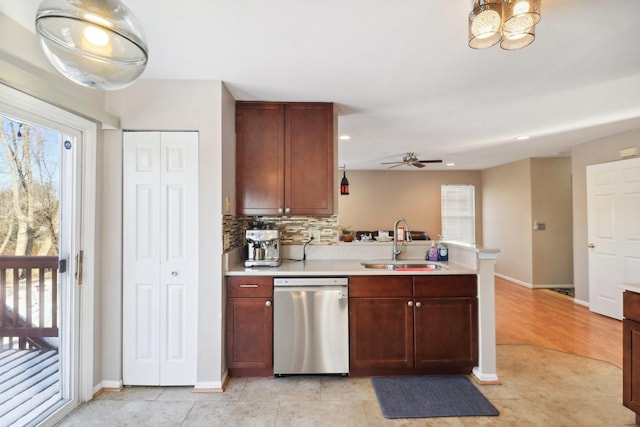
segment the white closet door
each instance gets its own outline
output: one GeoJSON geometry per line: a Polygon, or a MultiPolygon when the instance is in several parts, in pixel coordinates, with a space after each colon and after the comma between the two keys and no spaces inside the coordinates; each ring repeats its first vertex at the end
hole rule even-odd
{"type": "Polygon", "coordinates": [[[623,318],[622,287],[624,283],[640,283],[640,223],[637,216],[640,211],[640,158],[626,160],[587,166],[587,184],[589,263],[589,306],[591,311],[618,319],[623,318]]]}
{"type": "Polygon", "coordinates": [[[160,185],[162,192],[160,197],[161,247],[160,279],[161,285],[160,299],[161,315],[160,360],[160,385],[194,385],[196,378],[197,303],[198,253],[198,210],[197,201],[198,189],[197,172],[198,134],[194,132],[161,133],[161,163],[162,167],[160,185]]]}
{"type": "Polygon", "coordinates": [[[123,382],[128,385],[191,385],[195,383],[196,351],[198,230],[197,199],[197,163],[198,133],[192,132],[124,132],[123,166],[123,382]]]}

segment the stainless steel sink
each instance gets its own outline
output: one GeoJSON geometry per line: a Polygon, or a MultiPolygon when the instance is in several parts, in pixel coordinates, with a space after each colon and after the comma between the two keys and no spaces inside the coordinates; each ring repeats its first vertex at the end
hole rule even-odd
{"type": "Polygon", "coordinates": [[[367,263],[363,262],[362,264],[365,268],[374,269],[401,270],[414,271],[427,271],[445,269],[449,268],[446,265],[438,263],[430,262],[422,262],[392,263],[382,263],[378,262],[374,263],[367,263]]]}

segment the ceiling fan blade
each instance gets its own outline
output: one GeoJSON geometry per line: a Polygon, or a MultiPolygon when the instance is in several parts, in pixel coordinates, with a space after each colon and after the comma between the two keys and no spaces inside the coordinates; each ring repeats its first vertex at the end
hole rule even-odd
{"type": "Polygon", "coordinates": [[[404,162],[400,162],[400,163],[393,165],[395,166],[391,166],[387,169],[395,168],[401,166],[405,164],[404,162]]]}
{"type": "Polygon", "coordinates": [[[440,160],[418,160],[418,162],[423,163],[441,163],[444,161],[440,160]]]}
{"type": "Polygon", "coordinates": [[[426,166],[424,165],[418,161],[414,161],[410,164],[418,168],[423,168],[426,166]]]}
{"type": "Polygon", "coordinates": [[[382,162],[379,164],[402,164],[405,162],[382,162]]]}

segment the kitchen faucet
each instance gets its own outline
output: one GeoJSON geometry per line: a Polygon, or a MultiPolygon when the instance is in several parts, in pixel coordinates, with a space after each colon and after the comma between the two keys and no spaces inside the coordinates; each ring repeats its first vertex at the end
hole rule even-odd
{"type": "Polygon", "coordinates": [[[409,231],[409,227],[407,221],[403,218],[397,220],[394,224],[393,231],[393,239],[392,258],[393,262],[397,260],[397,256],[401,253],[405,241],[410,242],[411,240],[411,236],[409,231]],[[402,241],[398,242],[398,225],[403,222],[404,228],[404,235],[402,241]],[[399,249],[397,244],[400,243],[399,249]]]}

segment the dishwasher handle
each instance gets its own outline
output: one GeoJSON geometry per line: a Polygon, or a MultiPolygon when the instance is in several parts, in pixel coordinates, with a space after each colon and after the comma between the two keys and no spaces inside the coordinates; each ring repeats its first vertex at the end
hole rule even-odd
{"type": "Polygon", "coordinates": [[[331,292],[336,293],[338,299],[348,299],[348,287],[344,286],[285,286],[283,287],[274,287],[274,293],[288,293],[299,292],[303,293],[322,292],[331,292]]]}

